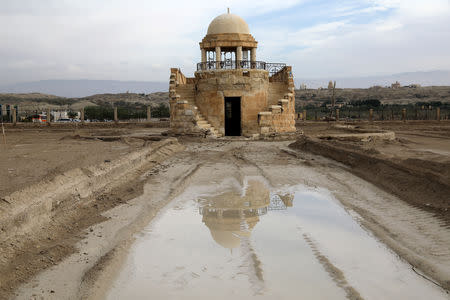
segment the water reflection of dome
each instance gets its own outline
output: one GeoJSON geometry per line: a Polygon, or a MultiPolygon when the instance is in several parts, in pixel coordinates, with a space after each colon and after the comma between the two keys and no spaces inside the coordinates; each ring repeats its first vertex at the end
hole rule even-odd
{"type": "Polygon", "coordinates": [[[261,182],[254,180],[250,180],[243,196],[236,192],[227,192],[215,197],[204,199],[203,204],[200,208],[200,212],[203,216],[202,220],[210,230],[212,238],[220,245],[230,249],[238,247],[240,244],[241,238],[250,237],[252,229],[259,221],[259,216],[266,214],[270,201],[270,193],[268,188],[261,182]]]}

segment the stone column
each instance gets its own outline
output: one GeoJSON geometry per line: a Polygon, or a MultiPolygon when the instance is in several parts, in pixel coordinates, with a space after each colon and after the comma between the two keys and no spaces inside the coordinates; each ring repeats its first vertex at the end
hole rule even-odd
{"type": "Polygon", "coordinates": [[[201,61],[202,63],[206,62],[206,51],[203,47],[201,50],[201,61]]]}
{"type": "Polygon", "coordinates": [[[339,121],[340,114],[339,116],[340,113],[340,110],[338,109],[336,109],[336,121],[339,121]]]}
{"type": "Polygon", "coordinates": [[[436,120],[439,121],[440,121],[440,109],[438,106],[436,109],[436,120]]]}
{"type": "Polygon", "coordinates": [[[11,109],[12,117],[12,121],[14,126],[16,125],[17,121],[16,109],[13,107],[11,109]]]}
{"type": "Polygon", "coordinates": [[[306,121],[307,117],[307,111],[305,110],[303,110],[303,121],[306,121]]]}
{"type": "Polygon", "coordinates": [[[404,107],[402,110],[402,119],[405,123],[406,119],[406,110],[404,107]]]}
{"type": "Polygon", "coordinates": [[[216,46],[215,50],[216,54],[216,69],[220,69],[221,68],[220,64],[221,58],[221,47],[217,46],[216,46]]]}
{"type": "Polygon", "coordinates": [[[81,108],[80,115],[80,119],[82,124],[84,124],[85,120],[85,115],[84,108],[85,107],[81,108]]]}
{"type": "Polygon", "coordinates": [[[256,67],[254,63],[256,62],[256,48],[251,48],[251,66],[252,64],[251,68],[255,68],[256,67]]]}
{"type": "Polygon", "coordinates": [[[205,68],[205,64],[207,60],[206,50],[203,47],[201,50],[201,61],[202,65],[201,66],[201,70],[204,70],[205,68]]]}
{"type": "Polygon", "coordinates": [[[369,112],[369,121],[372,122],[373,120],[373,109],[370,109],[369,112]]]}
{"type": "Polygon", "coordinates": [[[242,46],[238,46],[236,50],[236,68],[241,68],[240,64],[242,60],[242,46]]]}
{"type": "Polygon", "coordinates": [[[118,111],[117,107],[114,107],[114,122],[117,123],[118,123],[118,111]]]}
{"type": "Polygon", "coordinates": [[[150,122],[151,120],[151,106],[149,106],[151,105],[147,106],[147,121],[150,122]]]}

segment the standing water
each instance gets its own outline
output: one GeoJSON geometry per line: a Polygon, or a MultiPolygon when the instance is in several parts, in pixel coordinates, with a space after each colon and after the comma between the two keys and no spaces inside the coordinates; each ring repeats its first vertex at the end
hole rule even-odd
{"type": "Polygon", "coordinates": [[[298,185],[274,189],[260,177],[246,177],[242,185],[234,179],[226,180],[215,187],[191,186],[146,227],[130,250],[124,266],[108,292],[107,299],[345,299],[447,299],[447,295],[440,289],[414,272],[411,267],[361,227],[356,220],[358,216],[347,211],[336,201],[328,190],[298,185]]]}

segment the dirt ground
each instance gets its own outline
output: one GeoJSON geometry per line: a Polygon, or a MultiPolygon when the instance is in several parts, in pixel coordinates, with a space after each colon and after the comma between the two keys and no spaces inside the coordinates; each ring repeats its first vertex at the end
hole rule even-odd
{"type": "MultiPolygon", "coordinates": [[[[125,181],[120,174],[114,178],[108,178],[108,167],[118,161],[124,161],[119,167],[127,166],[126,160],[140,151],[151,148],[161,138],[160,134],[163,129],[139,128],[132,130],[121,128],[86,128],[82,129],[64,128],[44,128],[26,129],[6,129],[6,145],[0,143],[0,270],[0,299],[8,299],[15,287],[38,272],[56,264],[68,255],[76,251],[73,245],[85,235],[82,231],[92,225],[105,220],[101,213],[142,193],[141,180],[136,177],[143,172],[139,169],[132,172],[125,181]],[[94,190],[82,200],[77,190],[73,196],[71,181],[75,187],[80,179],[80,175],[87,174],[92,180],[91,184],[95,187],[95,174],[104,174],[104,185],[94,190]],[[64,199],[59,199],[50,203],[50,210],[45,205],[32,209],[39,204],[39,197],[44,197],[48,194],[52,197],[53,187],[59,186],[63,191],[54,190],[59,195],[64,195],[64,199]],[[14,230],[16,223],[29,224],[22,230],[14,230]],[[12,217],[17,211],[17,218],[12,217]]],[[[157,153],[145,164],[145,169],[150,168],[169,155],[157,153]]],[[[117,170],[126,174],[125,170],[117,170]]]]}
{"type": "Polygon", "coordinates": [[[444,218],[450,225],[450,122],[374,122],[376,123],[344,124],[328,124],[312,123],[302,127],[309,142],[298,142],[295,147],[336,160],[348,166],[353,173],[389,192],[394,194],[409,203],[433,212],[444,218]],[[354,137],[362,134],[362,139],[354,137]],[[385,138],[376,135],[386,134],[385,138]],[[391,135],[393,131],[395,138],[391,135]]]}
{"type": "Polygon", "coordinates": [[[116,159],[142,147],[146,140],[128,137],[121,140],[113,140],[109,142],[104,142],[100,140],[76,138],[77,136],[86,137],[101,137],[105,136],[158,134],[165,129],[160,129],[94,128],[77,129],[73,128],[51,128],[38,128],[6,129],[6,147],[3,143],[2,137],[0,137],[0,148],[1,152],[0,167],[0,198],[13,192],[40,181],[52,179],[57,175],[74,168],[82,168],[110,160],[116,159]]]}
{"type": "MultiPolygon", "coordinates": [[[[27,283],[20,291],[19,296],[26,299],[61,299],[61,290],[66,288],[67,295],[84,296],[102,281],[108,282],[108,271],[113,257],[117,258],[131,241],[129,237],[147,223],[166,204],[187,186],[195,173],[206,174],[212,170],[199,171],[210,162],[220,162],[234,176],[239,176],[239,170],[251,168],[266,177],[274,185],[297,180],[319,185],[328,180],[329,187],[344,206],[357,212],[365,220],[361,223],[412,265],[438,284],[448,289],[450,285],[449,225],[434,213],[439,210],[442,216],[448,214],[449,198],[434,200],[424,199],[422,205],[414,205],[396,197],[396,193],[377,183],[368,184],[367,174],[358,174],[340,163],[306,152],[288,147],[293,141],[277,142],[230,140],[211,141],[181,138],[179,142],[188,148],[184,152],[178,147],[151,157],[148,162],[115,185],[91,195],[89,200],[68,213],[53,214],[52,222],[41,226],[33,238],[23,235],[0,240],[0,299],[10,299],[21,285],[27,283]],[[315,173],[308,179],[292,171],[292,178],[287,177],[286,169],[292,166],[301,166],[315,173]],[[150,194],[144,187],[145,183],[152,188],[150,194]],[[434,210],[430,212],[426,204],[432,205],[434,210]],[[50,267],[57,271],[47,273],[50,267]]],[[[0,213],[10,206],[8,195],[27,186],[54,179],[60,174],[75,168],[83,169],[114,162],[135,152],[158,143],[150,138],[158,135],[165,129],[127,128],[83,129],[28,129],[7,131],[7,146],[1,145],[0,176],[0,213]]],[[[396,139],[392,141],[346,141],[318,139],[324,135],[341,134],[350,130],[334,127],[326,123],[300,123],[298,128],[310,137],[345,149],[376,156],[381,160],[402,162],[415,168],[422,167],[445,187],[450,184],[450,122],[397,123],[358,124],[360,130],[388,130],[396,132],[396,139]]],[[[101,288],[93,294],[102,295],[101,288]]]]}
{"type": "MultiPolygon", "coordinates": [[[[439,122],[427,121],[389,122],[375,122],[371,123],[367,122],[355,123],[340,123],[341,126],[354,126],[359,129],[364,130],[383,130],[392,131],[395,133],[397,140],[392,142],[378,143],[371,142],[365,143],[353,143],[353,145],[359,145],[366,149],[372,148],[389,157],[394,157],[400,159],[416,158],[426,160],[441,162],[448,162],[450,159],[450,121],[444,121],[439,122]]],[[[347,132],[354,132],[351,130],[346,130],[342,128],[336,128],[335,123],[317,122],[308,122],[306,123],[298,122],[297,127],[303,130],[306,136],[317,137],[321,135],[340,134],[347,132]]]]}

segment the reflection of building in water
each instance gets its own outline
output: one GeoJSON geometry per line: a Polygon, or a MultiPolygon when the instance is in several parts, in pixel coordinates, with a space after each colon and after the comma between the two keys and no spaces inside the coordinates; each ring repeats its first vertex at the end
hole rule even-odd
{"type": "Polygon", "coordinates": [[[269,210],[284,210],[288,208],[286,207],[292,207],[293,205],[293,200],[294,196],[292,194],[288,194],[282,195],[275,194],[271,195],[270,200],[269,210]]]}
{"type": "MultiPolygon", "coordinates": [[[[249,180],[244,196],[235,191],[227,192],[214,197],[203,199],[199,212],[203,216],[202,220],[209,229],[214,240],[221,246],[231,249],[239,246],[242,238],[249,237],[253,228],[259,221],[260,216],[266,214],[272,204],[272,200],[274,196],[271,197],[269,189],[264,183],[254,180],[249,180]]],[[[284,208],[292,206],[293,195],[288,195],[280,196],[276,195],[284,205],[284,208]]]]}

